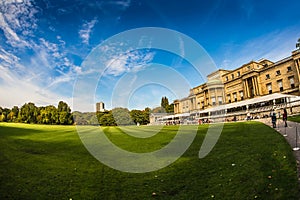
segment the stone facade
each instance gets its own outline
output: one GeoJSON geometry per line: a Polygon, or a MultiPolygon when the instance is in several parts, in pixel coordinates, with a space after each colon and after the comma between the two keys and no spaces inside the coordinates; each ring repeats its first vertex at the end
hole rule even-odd
{"type": "Polygon", "coordinates": [[[212,107],[241,101],[274,93],[291,94],[300,96],[299,76],[300,66],[300,50],[294,50],[292,55],[276,62],[275,63],[266,59],[262,59],[258,61],[252,61],[234,70],[225,70],[221,69],[212,73],[207,76],[207,82],[191,89],[188,97],[174,101],[174,114],[187,113],[191,113],[207,109],[212,107]]]}

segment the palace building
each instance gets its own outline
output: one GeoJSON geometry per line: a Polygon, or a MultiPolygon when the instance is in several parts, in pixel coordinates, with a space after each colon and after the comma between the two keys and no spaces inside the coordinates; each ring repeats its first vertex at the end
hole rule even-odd
{"type": "MultiPolygon", "coordinates": [[[[258,117],[262,117],[275,108],[291,107],[295,107],[299,99],[300,91],[299,77],[300,67],[300,51],[299,49],[292,52],[291,56],[275,62],[265,59],[249,62],[233,70],[227,70],[221,69],[214,72],[207,76],[207,82],[191,89],[188,97],[174,101],[174,115],[165,116],[163,119],[172,120],[180,120],[184,115],[184,119],[194,120],[216,118],[226,115],[226,120],[230,119],[234,116],[243,120],[248,113],[258,117]]],[[[294,112],[290,108],[289,113],[294,112]]]]}

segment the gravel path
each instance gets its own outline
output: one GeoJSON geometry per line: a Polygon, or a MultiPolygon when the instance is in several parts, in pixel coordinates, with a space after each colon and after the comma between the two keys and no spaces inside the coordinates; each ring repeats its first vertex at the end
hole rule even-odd
{"type": "MultiPolygon", "coordinates": [[[[297,164],[298,174],[298,180],[300,184],[300,137],[299,139],[300,131],[300,123],[293,122],[289,121],[287,122],[288,126],[289,127],[284,127],[284,123],[283,120],[277,120],[277,122],[275,130],[285,137],[288,142],[293,150],[296,160],[297,164]],[[296,136],[296,128],[298,133],[296,136]],[[297,145],[296,142],[296,138],[297,136],[297,145]]],[[[271,127],[272,127],[271,119],[269,118],[264,118],[266,119],[262,119],[256,120],[262,122],[271,127]]]]}

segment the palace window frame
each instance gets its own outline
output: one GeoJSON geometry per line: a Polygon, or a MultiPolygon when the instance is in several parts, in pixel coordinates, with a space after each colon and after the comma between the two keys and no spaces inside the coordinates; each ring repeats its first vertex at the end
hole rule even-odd
{"type": "Polygon", "coordinates": [[[280,70],[277,70],[276,72],[276,76],[282,75],[281,74],[280,70]]]}

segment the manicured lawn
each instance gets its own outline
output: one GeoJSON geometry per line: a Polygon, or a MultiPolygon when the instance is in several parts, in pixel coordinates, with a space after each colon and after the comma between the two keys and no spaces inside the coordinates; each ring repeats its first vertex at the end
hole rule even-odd
{"type": "Polygon", "coordinates": [[[300,123],[300,115],[296,115],[294,116],[289,116],[288,119],[290,121],[292,121],[300,123]]]}
{"type": "MultiPolygon", "coordinates": [[[[73,126],[56,126],[13,124],[0,123],[0,199],[149,199],[299,199],[299,187],[297,179],[296,164],[291,148],[282,136],[269,127],[257,122],[227,123],[217,144],[209,155],[202,159],[198,159],[198,153],[206,132],[208,125],[199,126],[198,134],[190,147],[181,158],[169,166],[158,171],[138,174],[121,172],[107,167],[90,155],[82,144],[73,126]],[[154,191],[157,196],[151,196],[154,191]]],[[[159,149],[171,140],[176,132],[176,125],[163,128],[160,133],[148,139],[137,139],[124,135],[117,127],[108,127],[104,129],[108,137],[116,144],[125,149],[137,152],[145,152],[159,149]]],[[[152,127],[129,127],[128,130],[144,132],[152,127]]],[[[190,128],[186,125],[185,130],[190,128]]]]}

